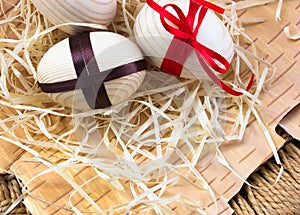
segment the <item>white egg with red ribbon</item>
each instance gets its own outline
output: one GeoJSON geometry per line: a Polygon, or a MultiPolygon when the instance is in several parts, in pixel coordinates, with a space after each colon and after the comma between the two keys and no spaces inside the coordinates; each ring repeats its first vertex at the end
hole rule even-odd
{"type": "MultiPolygon", "coordinates": [[[[222,8],[212,3],[202,0],[160,0],[156,1],[150,0],[146,0],[146,3],[137,16],[134,28],[134,33],[138,44],[142,50],[145,56],[149,57],[153,64],[160,68],[164,72],[184,78],[195,79],[212,79],[215,83],[226,91],[234,95],[241,95],[241,93],[236,91],[219,79],[218,74],[227,72],[234,55],[233,41],[231,36],[226,27],[214,11],[221,13],[225,12],[222,8]]],[[[251,86],[253,79],[247,88],[251,86]]]]}

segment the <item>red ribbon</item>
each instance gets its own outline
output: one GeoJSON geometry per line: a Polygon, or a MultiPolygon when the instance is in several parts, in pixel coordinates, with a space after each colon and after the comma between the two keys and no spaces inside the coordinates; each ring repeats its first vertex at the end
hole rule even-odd
{"type": "MultiPolygon", "coordinates": [[[[165,29],[174,36],[165,56],[161,66],[161,70],[172,75],[180,76],[185,62],[193,49],[196,51],[197,58],[207,75],[219,86],[225,91],[233,95],[239,96],[243,93],[236,91],[219,79],[213,70],[223,74],[227,72],[231,64],[221,55],[198,42],[196,38],[200,27],[208,9],[211,9],[219,13],[224,13],[224,9],[212,3],[202,0],[190,0],[188,15],[186,17],[178,6],[174,4],[167,4],[162,7],[152,0],[147,0],[147,4],[153,9],[160,14],[160,20],[165,29]],[[178,18],[166,10],[167,6],[173,8],[176,13],[178,18]],[[193,29],[195,21],[196,15],[199,10],[199,13],[197,23],[195,29],[193,29]],[[173,23],[176,27],[168,24],[165,20],[166,19],[173,23]],[[220,66],[215,62],[219,62],[220,66]]],[[[247,86],[246,91],[250,90],[254,80],[254,76],[253,73],[247,86]]]]}

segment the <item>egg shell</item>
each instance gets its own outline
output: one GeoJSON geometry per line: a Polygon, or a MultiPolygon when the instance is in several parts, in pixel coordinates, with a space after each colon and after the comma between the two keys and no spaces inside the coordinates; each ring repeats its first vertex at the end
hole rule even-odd
{"type": "MultiPolygon", "coordinates": [[[[53,24],[55,25],[69,22],[92,23],[107,25],[111,23],[115,16],[117,8],[117,0],[55,0],[31,0],[37,9],[39,11],[53,24]]],[[[87,28],[75,26],[61,26],[60,29],[70,34],[73,34],[85,31],[87,30],[87,28]]]]}
{"type": "MultiPolygon", "coordinates": [[[[134,33],[138,44],[142,50],[145,56],[149,57],[152,62],[158,67],[160,67],[172,40],[174,36],[165,29],[161,23],[160,17],[159,13],[155,11],[149,6],[146,3],[145,5],[138,14],[134,27],[134,33]]],[[[208,10],[201,25],[196,38],[198,42],[223,56],[230,63],[234,54],[232,39],[228,31],[222,22],[214,12],[210,10],[208,10]]],[[[207,79],[209,78],[199,63],[195,51],[193,50],[184,64],[180,77],[192,79],[196,78],[199,79],[207,79]]],[[[184,14],[187,15],[189,7],[189,1],[183,0],[160,0],[155,2],[162,6],[172,3],[180,7],[184,14]]],[[[168,11],[177,17],[177,16],[173,9],[168,9],[168,11]]],[[[175,26],[167,20],[168,24],[175,26]]],[[[216,63],[220,66],[219,62],[216,63]]]]}
{"type": "MultiPolygon", "coordinates": [[[[99,68],[100,72],[143,59],[143,56],[141,51],[136,44],[127,38],[117,34],[109,32],[91,32],[90,37],[91,43],[95,58],[99,68]]],[[[69,44],[69,37],[52,46],[45,54],[38,65],[37,72],[37,79],[39,83],[53,83],[75,79],[77,79],[76,71],[73,62],[69,44]]],[[[143,81],[145,76],[145,70],[119,78],[105,82],[104,85],[110,101],[112,105],[114,105],[127,100],[139,87],[143,81]]],[[[90,109],[81,89],[77,89],[72,91],[67,91],[59,93],[46,93],[55,101],[64,106],[85,110],[90,109]]]]}

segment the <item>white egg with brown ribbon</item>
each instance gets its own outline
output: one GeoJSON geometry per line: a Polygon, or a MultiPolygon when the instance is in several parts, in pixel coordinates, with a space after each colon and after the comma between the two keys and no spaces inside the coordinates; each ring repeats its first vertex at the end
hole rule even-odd
{"type": "MultiPolygon", "coordinates": [[[[37,10],[43,14],[52,24],[56,25],[64,23],[74,22],[81,23],[86,23],[101,24],[106,26],[110,24],[113,20],[115,16],[117,8],[117,0],[83,0],[85,1],[77,0],[32,0],[33,3],[37,10]]],[[[85,31],[87,31],[87,28],[85,28],[73,25],[66,25],[60,27],[60,29],[70,34],[73,34],[85,31]]]]}
{"type": "Polygon", "coordinates": [[[60,104],[69,107],[86,110],[87,109],[95,109],[108,107],[125,101],[139,88],[144,79],[147,66],[139,47],[129,39],[120,35],[109,32],[92,32],[90,33],[85,33],[62,40],[47,51],[41,60],[38,66],[38,73],[37,78],[40,88],[50,96],[54,100],[60,104]]]}

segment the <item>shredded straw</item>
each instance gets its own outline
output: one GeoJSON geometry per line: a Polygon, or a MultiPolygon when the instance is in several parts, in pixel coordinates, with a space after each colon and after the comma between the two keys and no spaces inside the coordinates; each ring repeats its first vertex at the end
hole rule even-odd
{"type": "Polygon", "coordinates": [[[287,26],[284,28],[284,32],[287,37],[292,40],[299,40],[300,38],[300,29],[295,25],[290,25],[292,26],[287,26]],[[293,31],[294,33],[289,32],[292,31],[289,29],[293,29],[293,31]]]}
{"type": "MultiPolygon", "coordinates": [[[[222,78],[235,89],[245,88],[250,74],[245,79],[241,68],[248,67],[250,72],[254,74],[256,82],[251,92],[244,91],[241,97],[230,96],[209,81],[180,80],[157,71],[148,71],[145,81],[139,90],[127,101],[112,108],[82,112],[61,106],[53,101],[38,88],[36,79],[38,63],[46,51],[56,43],[69,36],[60,30],[60,26],[80,26],[89,27],[94,30],[106,30],[105,26],[83,23],[69,23],[53,26],[35,9],[30,0],[21,0],[12,12],[0,22],[7,34],[0,38],[1,78],[0,76],[1,139],[16,145],[32,155],[16,168],[16,174],[22,174],[17,170],[27,163],[41,163],[47,168],[29,180],[24,186],[24,193],[45,202],[27,189],[36,179],[48,173],[55,172],[73,187],[66,210],[71,210],[78,214],[86,213],[74,205],[74,195],[81,195],[93,208],[94,212],[101,214],[113,213],[122,210],[126,213],[152,211],[158,214],[174,214],[169,204],[178,203],[201,214],[206,213],[197,199],[189,199],[178,190],[173,196],[164,195],[167,191],[175,189],[180,181],[200,191],[206,190],[211,201],[216,202],[218,197],[198,171],[216,154],[220,162],[238,176],[225,159],[218,147],[226,141],[238,141],[242,139],[250,117],[256,117],[275,156],[277,163],[281,165],[273,141],[256,109],[261,103],[259,95],[264,86],[273,75],[276,69],[257,55],[254,43],[244,30],[244,25],[263,22],[264,18],[239,19],[235,11],[272,2],[274,0],[246,0],[225,4],[226,11],[222,18],[230,32],[234,41],[235,56],[232,62],[231,76],[222,78]],[[133,199],[128,203],[104,209],[99,207],[91,196],[86,192],[85,187],[98,177],[110,182],[115,189],[124,190],[121,180],[129,180],[133,199]],[[97,175],[84,184],[77,184],[64,170],[86,166],[94,168],[97,175]],[[50,151],[58,151],[53,160],[37,149],[41,148],[50,151]],[[241,47],[246,44],[251,45],[247,50],[241,47]],[[191,178],[195,179],[197,183],[192,182],[191,178]]],[[[137,14],[145,1],[133,0],[119,0],[117,16],[114,23],[107,29],[129,37],[133,36],[132,28],[137,14]]],[[[290,39],[299,39],[299,34],[291,35],[287,27],[284,31],[290,39]]],[[[282,1],[279,2],[275,18],[279,19],[282,1]]]]}

